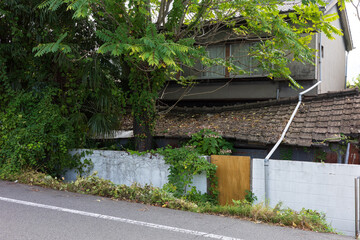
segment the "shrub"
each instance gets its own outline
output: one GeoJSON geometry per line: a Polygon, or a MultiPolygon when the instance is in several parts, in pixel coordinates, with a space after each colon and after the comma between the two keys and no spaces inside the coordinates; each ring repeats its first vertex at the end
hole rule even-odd
{"type": "Polygon", "coordinates": [[[80,164],[79,158],[70,155],[67,151],[77,145],[79,140],[70,121],[61,114],[61,110],[57,105],[53,103],[53,99],[57,92],[53,89],[47,89],[43,91],[19,92],[9,103],[5,111],[0,112],[0,162],[1,172],[14,172],[29,168],[36,169],[47,173],[53,176],[58,176],[67,168],[77,168],[80,164]]]}
{"type": "Polygon", "coordinates": [[[199,153],[202,155],[227,155],[231,154],[232,150],[232,145],[220,136],[219,134],[208,129],[203,129],[199,131],[199,132],[192,135],[190,140],[187,144],[187,146],[193,146],[197,151],[199,153]]]}
{"type": "Polygon", "coordinates": [[[156,152],[164,156],[166,163],[170,165],[169,169],[170,173],[168,177],[169,184],[165,188],[172,193],[177,197],[186,196],[190,199],[199,202],[208,201],[217,202],[217,192],[216,190],[217,180],[215,175],[216,171],[216,165],[210,163],[196,151],[188,148],[190,146],[186,146],[178,148],[173,148],[169,146],[164,149],[158,149],[156,152]],[[195,188],[191,188],[190,186],[192,183],[193,175],[200,174],[205,171],[207,178],[211,181],[211,185],[214,187],[211,191],[211,195],[202,196],[195,188]]]}

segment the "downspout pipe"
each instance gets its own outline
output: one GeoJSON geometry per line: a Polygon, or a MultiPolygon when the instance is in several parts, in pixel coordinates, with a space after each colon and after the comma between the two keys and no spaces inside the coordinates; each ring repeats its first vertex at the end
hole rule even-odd
{"type": "Polygon", "coordinates": [[[346,89],[348,84],[348,59],[349,53],[350,52],[346,51],[345,56],[345,84],[344,88],[346,89]]]}
{"type": "Polygon", "coordinates": [[[350,141],[347,145],[347,147],[345,159],[345,164],[349,164],[349,160],[350,150],[350,141]]]}
{"type": "Polygon", "coordinates": [[[299,93],[299,99],[297,104],[288,122],[283,131],[281,136],[277,142],[271,150],[267,155],[264,160],[264,170],[265,178],[264,176],[265,184],[265,204],[268,205],[270,200],[269,195],[269,160],[280,144],[283,140],[295,116],[302,102],[302,96],[312,90],[316,87],[322,82],[321,75],[321,59],[322,55],[321,50],[321,33],[319,33],[319,81],[312,86],[306,90],[299,93]]]}

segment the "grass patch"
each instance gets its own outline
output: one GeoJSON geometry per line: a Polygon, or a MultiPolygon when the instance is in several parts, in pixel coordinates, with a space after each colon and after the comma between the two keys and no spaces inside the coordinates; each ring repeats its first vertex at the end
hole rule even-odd
{"type": "Polygon", "coordinates": [[[79,177],[75,182],[64,182],[63,179],[54,178],[49,175],[29,170],[21,173],[8,175],[4,174],[0,175],[0,179],[49,188],[57,190],[88,194],[122,200],[137,202],[174,209],[178,209],[202,213],[237,217],[259,222],[269,223],[320,232],[326,232],[335,233],[334,229],[325,221],[325,215],[314,210],[303,209],[299,212],[293,210],[289,208],[283,208],[281,202],[274,208],[267,207],[263,203],[253,204],[245,200],[235,201],[233,205],[220,206],[207,203],[197,204],[183,198],[177,198],[165,190],[148,185],[142,186],[135,184],[131,186],[121,185],[117,185],[108,180],[101,179],[94,174],[87,177],[79,177]]]}
{"type": "Polygon", "coordinates": [[[326,222],[325,215],[316,211],[304,208],[300,211],[295,211],[289,208],[283,208],[281,203],[279,203],[273,208],[266,206],[262,203],[255,204],[253,205],[245,200],[240,201],[233,201],[235,205],[218,206],[220,205],[215,206],[205,205],[198,207],[197,212],[213,214],[243,218],[257,222],[271,223],[283,226],[288,226],[305,230],[320,232],[336,233],[334,229],[326,222]]]}
{"type": "Polygon", "coordinates": [[[78,177],[76,181],[72,182],[66,182],[62,179],[54,178],[49,175],[30,170],[31,171],[25,171],[21,173],[8,175],[0,175],[0,179],[21,183],[64,191],[93,195],[115,199],[148,204],[174,209],[189,210],[196,209],[198,206],[194,203],[187,201],[184,199],[176,198],[169,193],[162,189],[154,187],[149,185],[141,186],[135,183],[131,186],[121,185],[117,185],[108,180],[101,179],[94,174],[87,177],[78,177]]]}

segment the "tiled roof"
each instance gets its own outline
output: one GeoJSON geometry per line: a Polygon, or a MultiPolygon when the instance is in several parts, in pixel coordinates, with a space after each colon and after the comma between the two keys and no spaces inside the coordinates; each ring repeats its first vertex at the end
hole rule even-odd
{"type": "MultiPolygon", "coordinates": [[[[234,106],[218,107],[210,108],[206,107],[182,108],[175,108],[170,113],[160,116],[157,122],[154,135],[164,137],[187,137],[196,132],[204,128],[208,128],[220,133],[223,137],[232,138],[243,141],[267,144],[274,144],[279,138],[297,103],[297,98],[293,98],[276,101],[274,100],[234,106]]],[[[304,97],[303,101],[285,137],[283,143],[291,145],[306,146],[327,144],[329,142],[335,142],[340,140],[341,134],[358,137],[360,133],[360,96],[357,89],[344,90],[346,91],[322,94],[315,97],[304,97]]]]}

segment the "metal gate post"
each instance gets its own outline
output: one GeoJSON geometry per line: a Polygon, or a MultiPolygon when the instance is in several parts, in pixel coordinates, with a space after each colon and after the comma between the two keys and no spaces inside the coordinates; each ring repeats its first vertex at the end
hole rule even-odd
{"type": "Polygon", "coordinates": [[[359,239],[359,233],[360,225],[359,218],[360,214],[359,209],[360,211],[359,204],[359,189],[360,191],[359,187],[360,187],[359,183],[360,177],[357,177],[353,180],[355,180],[355,238],[358,239],[359,239]]]}
{"type": "Polygon", "coordinates": [[[354,180],[355,186],[354,184],[355,188],[355,238],[358,239],[358,202],[357,195],[358,197],[357,190],[357,178],[355,178],[354,180]]]}

